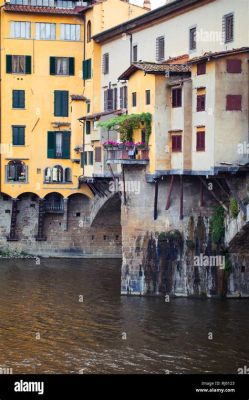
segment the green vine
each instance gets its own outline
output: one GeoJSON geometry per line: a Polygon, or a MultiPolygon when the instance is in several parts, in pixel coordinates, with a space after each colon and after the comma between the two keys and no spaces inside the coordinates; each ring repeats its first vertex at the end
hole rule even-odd
{"type": "Polygon", "coordinates": [[[129,142],[133,140],[133,130],[139,128],[144,125],[146,132],[146,144],[148,144],[151,131],[151,127],[152,115],[149,113],[140,113],[142,114],[137,114],[123,115],[111,118],[108,120],[98,123],[98,126],[104,128],[108,130],[115,130],[120,133],[120,138],[122,142],[129,142]]]}
{"type": "Polygon", "coordinates": [[[221,206],[217,206],[219,207],[215,207],[214,213],[212,217],[210,222],[211,224],[211,230],[212,242],[217,245],[218,243],[219,245],[224,236],[225,231],[224,220],[224,208],[221,206]]]}
{"type": "Polygon", "coordinates": [[[232,218],[237,218],[237,217],[239,213],[239,209],[238,204],[235,198],[231,197],[233,198],[230,198],[230,211],[232,218]]]}

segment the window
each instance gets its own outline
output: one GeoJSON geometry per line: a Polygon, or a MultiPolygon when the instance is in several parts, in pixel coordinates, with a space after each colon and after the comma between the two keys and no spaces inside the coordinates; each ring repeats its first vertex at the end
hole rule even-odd
{"type": "Polygon", "coordinates": [[[189,30],[189,47],[190,51],[192,51],[196,50],[196,27],[194,27],[189,30]]]}
{"type": "Polygon", "coordinates": [[[50,57],[50,75],[65,75],[70,76],[74,75],[75,71],[75,61],[73,57],[50,57]]]}
{"type": "Polygon", "coordinates": [[[85,134],[87,134],[87,135],[91,133],[91,121],[86,121],[85,126],[85,134]]]}
{"type": "Polygon", "coordinates": [[[138,47],[137,45],[133,45],[133,57],[132,55],[133,62],[137,62],[138,60],[138,47]]]}
{"type": "Polygon", "coordinates": [[[85,151],[81,153],[81,167],[82,167],[86,165],[93,165],[93,151],[85,151]]]}
{"type": "Polygon", "coordinates": [[[232,42],[234,39],[234,14],[230,13],[231,14],[228,14],[223,17],[223,24],[224,42],[227,43],[232,42]]]}
{"type": "Polygon", "coordinates": [[[172,135],[172,152],[181,152],[182,150],[182,135],[172,135]]]}
{"type": "Polygon", "coordinates": [[[21,146],[25,145],[25,126],[20,126],[14,125],[16,126],[12,126],[12,144],[16,146],[21,146]]]}
{"type": "Polygon", "coordinates": [[[197,66],[197,75],[201,75],[206,74],[206,63],[204,62],[200,62],[202,63],[198,63],[197,66]]]}
{"type": "Polygon", "coordinates": [[[206,95],[204,94],[197,94],[197,112],[200,112],[205,111],[205,103],[206,95]]]}
{"type": "Polygon", "coordinates": [[[165,40],[164,36],[161,36],[156,39],[156,60],[159,61],[163,61],[165,58],[165,40]]]}
{"type": "Polygon", "coordinates": [[[55,40],[56,38],[56,24],[54,23],[36,23],[36,39],[39,40],[55,40]]]}
{"type": "Polygon", "coordinates": [[[63,182],[63,170],[62,166],[58,165],[57,165],[53,167],[51,173],[52,171],[52,182],[55,182],[59,183],[63,182]]]}
{"type": "Polygon", "coordinates": [[[87,113],[90,113],[91,107],[91,103],[89,100],[86,104],[87,109],[87,113]]]}
{"type": "Polygon", "coordinates": [[[120,108],[122,109],[126,109],[127,107],[127,86],[124,86],[120,88],[120,108]]]}
{"type": "Polygon", "coordinates": [[[205,151],[205,131],[198,131],[196,135],[196,151],[205,151]]]}
{"type": "Polygon", "coordinates": [[[88,21],[87,26],[87,41],[88,43],[91,42],[91,21],[88,21]]]}
{"type": "Polygon", "coordinates": [[[70,139],[71,133],[68,131],[52,131],[48,132],[47,154],[47,158],[51,158],[56,159],[56,158],[65,159],[70,159],[70,139]]]}
{"type": "Polygon", "coordinates": [[[84,80],[91,79],[91,67],[92,69],[91,64],[91,59],[88,59],[83,61],[83,78],[84,80]]]}
{"type": "Polygon", "coordinates": [[[68,99],[69,95],[68,91],[64,91],[56,90],[54,92],[54,116],[68,117],[68,99]]]}
{"type": "Polygon", "coordinates": [[[101,147],[95,147],[95,162],[101,162],[101,147]]]}
{"type": "Polygon", "coordinates": [[[137,105],[137,94],[138,93],[134,92],[132,94],[132,107],[136,107],[137,105]]]}
{"type": "Polygon", "coordinates": [[[78,41],[80,40],[80,25],[70,24],[60,24],[60,38],[61,40],[78,41]]]}
{"type": "Polygon", "coordinates": [[[182,107],[182,89],[180,88],[173,88],[172,91],[172,107],[175,108],[182,107]]]}
{"type": "Polygon", "coordinates": [[[230,73],[241,73],[242,71],[241,64],[241,60],[239,59],[228,59],[226,65],[227,63],[227,72],[230,73]]]}
{"type": "Polygon", "coordinates": [[[226,110],[229,111],[241,111],[242,109],[242,96],[240,95],[227,95],[226,100],[226,110]]]}
{"type": "Polygon", "coordinates": [[[12,108],[23,109],[25,108],[25,91],[23,90],[13,90],[12,93],[12,108]]]}
{"type": "Polygon", "coordinates": [[[104,91],[104,111],[111,111],[117,108],[117,88],[113,89],[108,89],[104,91]]]}
{"type": "Polygon", "coordinates": [[[103,74],[109,74],[109,53],[105,53],[103,56],[103,74]]]}
{"type": "Polygon", "coordinates": [[[72,182],[72,173],[71,168],[65,168],[65,173],[64,171],[65,178],[65,182],[72,182]]]}
{"type": "Polygon", "coordinates": [[[29,39],[31,36],[31,23],[29,22],[11,21],[11,37],[14,38],[20,38],[29,39]]]}
{"type": "Polygon", "coordinates": [[[93,165],[93,151],[88,151],[88,159],[89,165],[93,165]]]}
{"type": "Polygon", "coordinates": [[[31,56],[15,55],[6,55],[6,73],[26,74],[31,74],[31,56]]]}
{"type": "Polygon", "coordinates": [[[9,161],[8,165],[6,167],[6,178],[7,182],[21,182],[26,183],[27,181],[27,166],[22,162],[18,160],[11,160],[13,161],[9,161]]]}
{"type": "Polygon", "coordinates": [[[145,93],[145,101],[146,105],[150,105],[151,101],[151,95],[150,90],[146,90],[145,93]]]}

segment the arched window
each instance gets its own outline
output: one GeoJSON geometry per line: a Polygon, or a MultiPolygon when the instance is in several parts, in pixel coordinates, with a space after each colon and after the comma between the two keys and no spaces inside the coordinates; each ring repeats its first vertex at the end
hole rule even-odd
{"type": "Polygon", "coordinates": [[[65,182],[70,182],[72,181],[72,177],[71,168],[65,168],[65,182]]]}
{"type": "Polygon", "coordinates": [[[57,165],[52,168],[52,181],[55,182],[63,182],[63,168],[59,165],[57,165]]]}
{"type": "Polygon", "coordinates": [[[6,177],[8,182],[14,181],[23,182],[27,182],[27,167],[24,163],[24,162],[17,160],[11,160],[6,167],[6,177]]]}
{"type": "Polygon", "coordinates": [[[91,21],[89,20],[87,24],[87,42],[91,42],[91,21]]]}
{"type": "Polygon", "coordinates": [[[46,167],[48,168],[45,168],[44,175],[44,181],[47,182],[51,182],[52,180],[52,171],[50,167],[46,167]]]}

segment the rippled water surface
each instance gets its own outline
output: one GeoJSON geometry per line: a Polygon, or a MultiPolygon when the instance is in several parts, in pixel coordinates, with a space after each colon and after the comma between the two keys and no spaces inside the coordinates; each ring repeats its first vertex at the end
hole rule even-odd
{"type": "Polygon", "coordinates": [[[205,300],[173,299],[167,304],[163,298],[120,297],[120,260],[104,260],[50,259],[41,261],[41,265],[35,265],[35,260],[0,260],[0,367],[8,367],[13,369],[13,373],[79,373],[81,369],[85,373],[164,373],[168,371],[174,373],[236,373],[238,368],[249,364],[249,300],[205,300]],[[208,340],[208,332],[213,332],[213,340],[208,340]]]}

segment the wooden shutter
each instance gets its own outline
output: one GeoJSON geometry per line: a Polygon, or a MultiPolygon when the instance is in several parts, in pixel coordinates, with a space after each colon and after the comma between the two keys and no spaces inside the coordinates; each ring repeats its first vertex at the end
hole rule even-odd
{"type": "Polygon", "coordinates": [[[156,59],[157,61],[161,61],[164,60],[165,56],[165,43],[164,36],[161,36],[156,39],[156,59]]]}
{"type": "Polygon", "coordinates": [[[27,74],[31,74],[31,56],[25,56],[25,73],[27,74]]]}
{"type": "Polygon", "coordinates": [[[69,98],[68,100],[69,96],[69,95],[68,91],[62,91],[62,116],[66,117],[68,116],[68,112],[69,104],[68,105],[69,98]]]}
{"type": "Polygon", "coordinates": [[[182,135],[172,135],[172,152],[181,152],[182,150],[182,135]]]}
{"type": "Polygon", "coordinates": [[[113,89],[108,89],[107,92],[107,110],[113,110],[113,89]]]}
{"type": "Polygon", "coordinates": [[[91,78],[91,59],[87,59],[89,60],[84,60],[83,63],[83,79],[86,80],[91,78]]]}
{"type": "Polygon", "coordinates": [[[93,165],[93,151],[92,151],[87,152],[89,153],[89,165],[93,165]]]}
{"type": "Polygon", "coordinates": [[[25,106],[25,91],[23,90],[13,90],[12,93],[12,107],[15,108],[24,108],[25,106]]]}
{"type": "Polygon", "coordinates": [[[13,145],[24,145],[25,143],[25,134],[24,136],[25,128],[22,126],[12,126],[12,141],[13,145]]]}
{"type": "Polygon", "coordinates": [[[54,115],[57,116],[62,116],[67,117],[68,115],[68,91],[61,91],[55,90],[54,93],[54,115]]]}
{"type": "Polygon", "coordinates": [[[95,147],[95,162],[101,162],[101,147],[95,147]]]}
{"type": "Polygon", "coordinates": [[[107,111],[108,106],[107,105],[107,90],[105,90],[104,93],[104,111],[107,111]]]}
{"type": "Polygon", "coordinates": [[[230,73],[241,73],[242,71],[241,64],[241,60],[239,59],[230,59],[228,60],[227,61],[227,72],[230,73]]]}
{"type": "Polygon", "coordinates": [[[242,107],[242,96],[240,95],[227,95],[226,102],[226,110],[229,111],[241,111],[242,107]]]}
{"type": "Polygon", "coordinates": [[[127,86],[125,86],[124,89],[124,108],[127,109],[128,107],[128,101],[127,90],[127,86]]]}
{"type": "Polygon", "coordinates": [[[197,131],[196,146],[196,151],[205,151],[205,131],[199,131],[198,133],[197,131]]]}
{"type": "Polygon", "coordinates": [[[56,73],[56,57],[50,57],[50,75],[55,75],[56,73]]]}
{"type": "Polygon", "coordinates": [[[70,57],[69,60],[69,74],[70,76],[74,76],[75,74],[75,61],[74,57],[70,57]]]}
{"type": "Polygon", "coordinates": [[[20,108],[25,108],[25,92],[26,91],[22,90],[17,91],[19,92],[19,104],[20,108]]]}
{"type": "Polygon", "coordinates": [[[182,89],[180,88],[173,88],[172,91],[172,107],[174,108],[183,106],[182,105],[182,89]]]}
{"type": "Polygon", "coordinates": [[[12,73],[12,55],[6,55],[6,73],[12,73]]]}
{"type": "Polygon", "coordinates": [[[117,99],[118,101],[117,96],[118,98],[117,93],[117,88],[114,88],[114,94],[113,109],[116,110],[117,110],[117,99]]]}
{"type": "Polygon", "coordinates": [[[61,92],[56,90],[54,92],[54,115],[56,116],[60,116],[61,114],[61,92]]]}
{"type": "Polygon", "coordinates": [[[135,107],[136,107],[137,103],[137,99],[136,92],[133,92],[132,95],[132,106],[135,107]]]}
{"type": "Polygon", "coordinates": [[[81,167],[85,166],[86,164],[87,166],[87,152],[85,151],[81,153],[81,167]]]}
{"type": "Polygon", "coordinates": [[[206,98],[205,94],[203,95],[197,95],[197,112],[205,111],[205,96],[206,98]]]}
{"type": "Polygon", "coordinates": [[[56,158],[56,132],[52,131],[49,131],[47,137],[47,158],[56,158]]]}
{"type": "Polygon", "coordinates": [[[69,132],[64,131],[62,137],[62,159],[70,159],[70,141],[71,133],[69,132]]]}
{"type": "Polygon", "coordinates": [[[225,44],[233,41],[234,39],[234,15],[232,14],[228,14],[223,17],[223,30],[225,44]]]}
{"type": "Polygon", "coordinates": [[[198,63],[197,66],[197,75],[201,75],[206,74],[206,62],[200,62],[202,63],[198,63]]]}
{"type": "Polygon", "coordinates": [[[124,107],[124,87],[121,87],[120,90],[120,109],[123,109],[124,107]]]}

